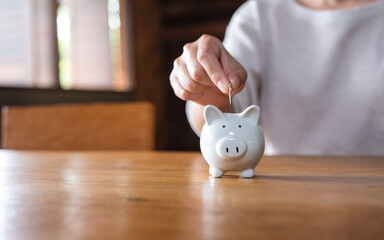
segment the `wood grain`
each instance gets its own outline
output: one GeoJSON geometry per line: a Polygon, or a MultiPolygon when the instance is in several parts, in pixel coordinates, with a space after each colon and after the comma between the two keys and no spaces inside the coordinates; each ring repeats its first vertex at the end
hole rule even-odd
{"type": "Polygon", "coordinates": [[[199,153],[141,152],[46,152],[42,151],[30,152],[1,150],[0,155],[0,212],[0,235],[4,239],[381,239],[384,234],[384,158],[316,157],[264,157],[256,170],[256,177],[251,179],[240,179],[237,174],[229,174],[220,179],[213,179],[208,176],[208,167],[199,153]]]}
{"type": "Polygon", "coordinates": [[[3,112],[2,130],[2,147],[6,149],[33,150],[153,150],[155,145],[155,110],[153,105],[147,102],[131,102],[129,103],[102,103],[80,104],[60,104],[40,106],[12,107],[5,108],[3,112]]]}

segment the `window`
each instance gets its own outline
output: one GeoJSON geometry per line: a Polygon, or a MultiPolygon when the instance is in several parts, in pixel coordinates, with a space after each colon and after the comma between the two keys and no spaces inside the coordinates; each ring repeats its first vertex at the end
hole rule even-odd
{"type": "Polygon", "coordinates": [[[50,33],[54,28],[54,19],[49,10],[52,6],[52,1],[42,0],[35,1],[25,0],[2,0],[0,3],[0,84],[4,86],[21,87],[39,87],[43,88],[55,86],[55,67],[54,63],[55,55],[55,40],[50,33]]]}
{"type": "Polygon", "coordinates": [[[60,0],[56,2],[51,0],[1,0],[0,5],[0,86],[43,88],[53,88],[91,90],[103,90],[128,91],[132,86],[129,82],[122,59],[121,43],[120,10],[119,0],[60,0]]]}

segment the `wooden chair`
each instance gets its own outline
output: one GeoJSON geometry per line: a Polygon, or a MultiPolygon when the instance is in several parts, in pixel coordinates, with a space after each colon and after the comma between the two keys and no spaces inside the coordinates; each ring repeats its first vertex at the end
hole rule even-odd
{"type": "Polygon", "coordinates": [[[2,148],[7,149],[30,150],[153,150],[155,145],[155,110],[153,104],[146,102],[134,102],[130,103],[104,103],[48,105],[44,106],[4,107],[2,113],[2,148]]]}

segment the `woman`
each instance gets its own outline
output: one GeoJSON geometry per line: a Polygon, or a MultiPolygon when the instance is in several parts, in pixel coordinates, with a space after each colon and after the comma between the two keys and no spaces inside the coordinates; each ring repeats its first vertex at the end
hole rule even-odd
{"type": "Polygon", "coordinates": [[[205,105],[212,104],[227,112],[238,112],[255,103],[261,107],[261,123],[266,139],[266,154],[344,155],[384,155],[384,1],[358,0],[329,1],[297,0],[255,0],[244,3],[234,15],[227,29],[223,44],[215,37],[204,35],[196,41],[185,45],[183,53],[175,62],[170,81],[176,95],[187,102],[186,109],[188,118],[193,129],[199,133],[204,123],[203,110],[205,105]],[[229,105],[228,96],[229,81],[235,94],[232,107],[229,105]]]}

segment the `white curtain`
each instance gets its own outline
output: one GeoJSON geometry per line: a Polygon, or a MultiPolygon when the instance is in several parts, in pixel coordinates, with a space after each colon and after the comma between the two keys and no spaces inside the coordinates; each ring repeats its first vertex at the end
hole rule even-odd
{"type": "Polygon", "coordinates": [[[56,23],[54,14],[52,12],[54,1],[50,0],[0,0],[0,85],[4,86],[19,87],[33,87],[48,88],[54,86],[57,82],[56,64],[55,59],[56,54],[55,41],[55,35],[51,33],[55,28],[56,23]]]}

